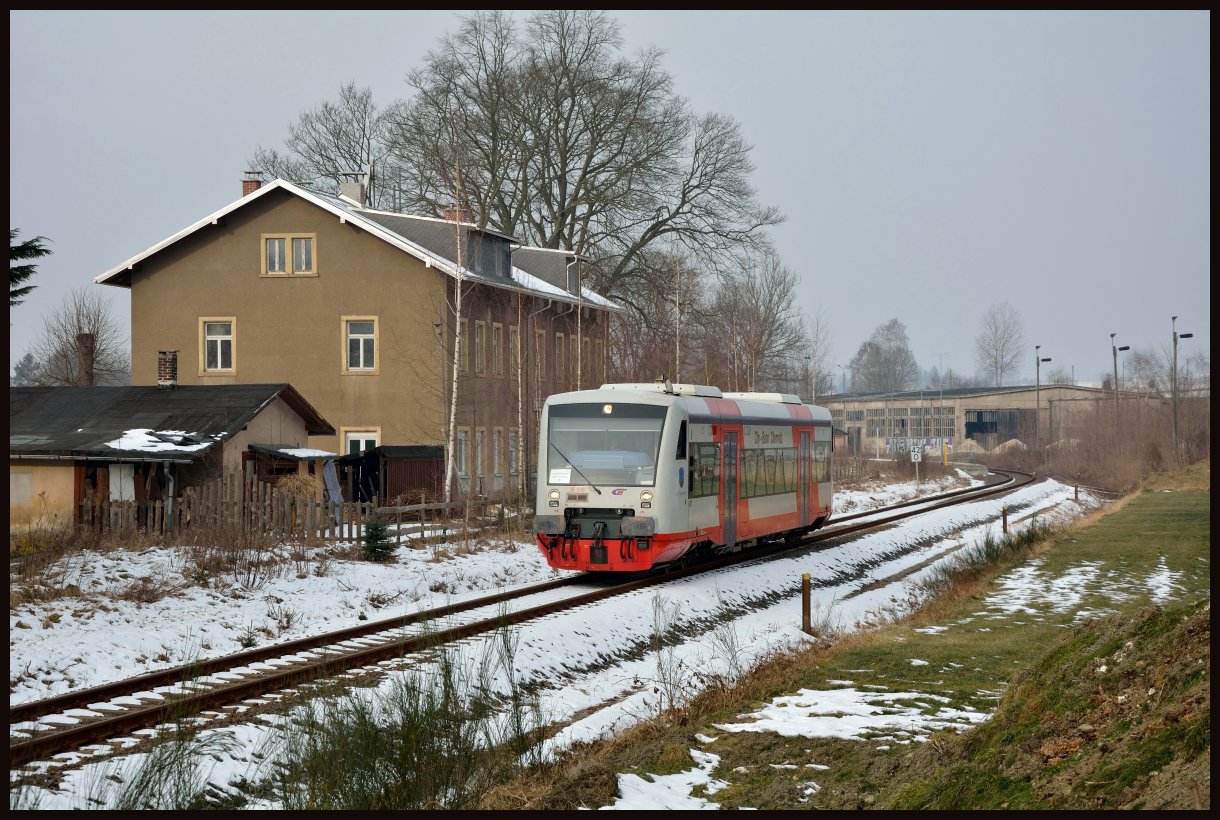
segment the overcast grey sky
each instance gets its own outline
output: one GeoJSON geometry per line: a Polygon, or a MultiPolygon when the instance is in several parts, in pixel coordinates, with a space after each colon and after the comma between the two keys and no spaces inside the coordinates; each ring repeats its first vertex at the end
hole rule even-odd
{"type": "MultiPolygon", "coordinates": [[[[801,279],[800,304],[808,316],[821,307],[831,330],[835,362],[846,364],[873,330],[893,317],[905,324],[919,366],[974,373],[973,346],[980,316],[993,303],[1008,300],[1023,319],[1029,351],[1021,373],[1032,382],[1035,343],[1049,357],[1085,382],[1111,370],[1110,336],[1139,349],[1169,346],[1172,314],[1194,350],[1210,351],[1210,12],[686,12],[618,11],[627,50],[658,46],[677,89],[698,113],[719,112],[737,119],[753,149],[759,200],[788,216],[773,233],[778,252],[801,279]]],[[[336,96],[345,81],[371,88],[379,107],[409,95],[404,77],[458,20],[458,12],[216,12],[10,11],[10,225],[23,239],[45,235],[55,253],[38,261],[37,290],[10,314],[10,365],[20,358],[65,293],[118,264],[240,197],[240,180],[258,144],[279,147],[300,113],[336,96]]],[[[130,320],[128,290],[104,287],[125,330],[130,320]]]]}

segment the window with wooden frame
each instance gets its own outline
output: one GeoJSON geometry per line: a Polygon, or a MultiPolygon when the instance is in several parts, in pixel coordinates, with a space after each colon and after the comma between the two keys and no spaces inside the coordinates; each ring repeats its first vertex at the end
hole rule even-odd
{"type": "Polygon", "coordinates": [[[454,452],[454,460],[457,473],[461,476],[468,476],[468,459],[470,431],[466,428],[458,428],[456,432],[454,452]]]}
{"type": "Polygon", "coordinates": [[[288,234],[262,234],[262,276],[316,276],[316,233],[290,233],[288,234]]]}
{"type": "Polygon", "coordinates": [[[344,454],[359,454],[367,450],[379,446],[380,428],[368,427],[341,427],[340,432],[344,454]]]}
{"type": "Polygon", "coordinates": [[[199,319],[200,337],[200,366],[199,370],[201,375],[213,375],[217,374],[232,375],[236,372],[235,355],[235,335],[236,321],[235,317],[205,317],[199,319]]]}
{"type": "Polygon", "coordinates": [[[378,336],[378,321],[376,316],[345,316],[341,318],[344,343],[343,362],[343,372],[354,374],[375,374],[379,372],[377,356],[378,336]]]}
{"type": "Polygon", "coordinates": [[[459,321],[458,334],[455,342],[459,347],[458,359],[460,372],[466,372],[469,370],[467,337],[468,331],[468,320],[463,319],[459,321]]]}
{"type": "Polygon", "coordinates": [[[475,372],[481,374],[485,372],[486,366],[486,356],[485,352],[486,336],[486,322],[476,319],[474,327],[474,339],[473,343],[474,359],[474,368],[475,372]]]}
{"type": "Polygon", "coordinates": [[[486,475],[486,430],[482,428],[476,428],[474,439],[474,476],[482,476],[486,475]]]}
{"type": "Polygon", "coordinates": [[[508,431],[507,448],[507,456],[509,471],[511,475],[517,475],[519,471],[518,433],[516,429],[508,431]]]}
{"type": "Polygon", "coordinates": [[[492,463],[493,475],[498,476],[503,476],[503,464],[502,455],[504,440],[504,432],[503,428],[495,428],[493,432],[492,449],[492,463]]]}
{"type": "Polygon", "coordinates": [[[503,325],[500,323],[492,323],[491,348],[491,352],[492,372],[494,376],[500,377],[504,375],[503,336],[503,325]]]}
{"type": "Polygon", "coordinates": [[[518,325],[511,325],[509,331],[509,364],[511,373],[517,374],[521,351],[520,344],[520,331],[518,325]]]}
{"type": "Polygon", "coordinates": [[[540,383],[544,379],[545,370],[546,332],[543,330],[537,330],[535,334],[534,366],[535,378],[536,383],[540,383]]]}
{"type": "Polygon", "coordinates": [[[569,371],[567,375],[569,384],[575,385],[579,390],[580,386],[577,377],[580,370],[580,337],[576,334],[569,335],[569,349],[568,365],[569,371]]]}

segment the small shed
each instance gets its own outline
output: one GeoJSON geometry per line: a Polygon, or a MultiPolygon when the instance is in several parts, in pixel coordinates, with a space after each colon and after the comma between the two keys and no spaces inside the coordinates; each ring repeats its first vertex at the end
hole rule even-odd
{"type": "Polygon", "coordinates": [[[347,499],[354,501],[372,501],[374,497],[387,504],[396,501],[414,503],[426,498],[434,501],[440,498],[443,488],[444,464],[444,447],[430,445],[383,445],[355,454],[346,455],[338,459],[340,481],[347,499]]]}
{"type": "Polygon", "coordinates": [[[10,387],[10,527],[55,526],[78,522],[81,505],[87,501],[118,502],[172,501],[187,486],[228,470],[241,470],[248,464],[250,447],[255,441],[279,448],[307,448],[309,436],[334,434],[334,428],[290,385],[179,385],[167,386],[10,387]]]}

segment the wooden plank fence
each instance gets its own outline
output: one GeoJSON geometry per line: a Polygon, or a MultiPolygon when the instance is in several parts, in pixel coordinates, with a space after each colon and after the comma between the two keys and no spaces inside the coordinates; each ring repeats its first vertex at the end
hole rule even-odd
{"type": "MultiPolygon", "coordinates": [[[[465,510],[466,502],[444,503],[438,502],[379,508],[375,502],[328,502],[283,491],[251,474],[227,473],[201,485],[187,488],[177,499],[136,501],[84,500],[78,508],[78,526],[101,531],[145,530],[158,535],[201,528],[236,527],[248,532],[260,532],[308,542],[355,541],[362,537],[364,526],[376,512],[391,526],[390,535],[396,543],[434,528],[449,532],[463,524],[452,522],[450,513],[465,510]]],[[[471,500],[471,514],[485,519],[489,505],[498,508],[491,523],[503,524],[505,511],[499,501],[471,500]]]]}

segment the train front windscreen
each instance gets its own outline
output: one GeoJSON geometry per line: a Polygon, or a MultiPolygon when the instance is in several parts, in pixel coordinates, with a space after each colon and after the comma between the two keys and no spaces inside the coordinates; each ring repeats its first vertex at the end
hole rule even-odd
{"type": "Polygon", "coordinates": [[[667,408],[662,406],[616,403],[553,404],[548,411],[547,479],[549,484],[568,485],[653,486],[660,443],[667,408]]]}

